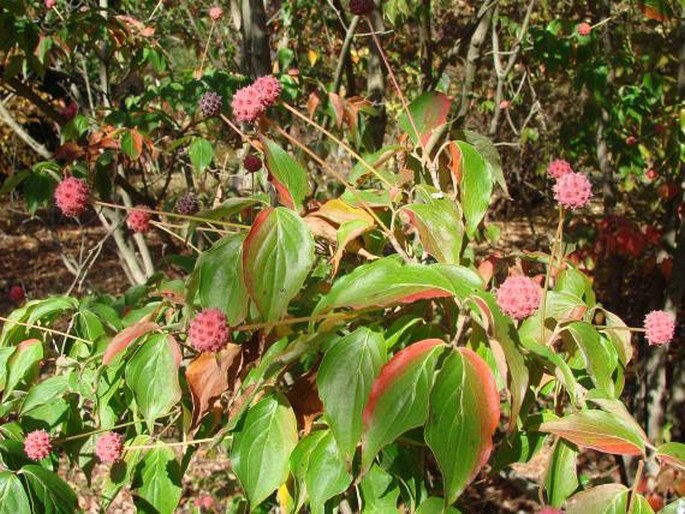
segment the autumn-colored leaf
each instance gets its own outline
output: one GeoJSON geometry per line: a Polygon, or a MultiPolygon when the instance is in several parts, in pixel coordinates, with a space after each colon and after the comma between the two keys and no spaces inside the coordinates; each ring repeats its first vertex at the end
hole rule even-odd
{"type": "Polygon", "coordinates": [[[145,334],[160,328],[157,323],[144,319],[124,329],[111,340],[106,349],[103,356],[103,364],[107,365],[111,363],[116,356],[127,348],[131,343],[145,334]]]}
{"type": "Polygon", "coordinates": [[[298,423],[298,427],[306,436],[310,431],[314,421],[323,411],[323,405],[319,397],[316,385],[316,374],[311,373],[298,379],[287,391],[286,395],[295,413],[298,423]]]}
{"type": "Polygon", "coordinates": [[[191,427],[195,427],[209,410],[214,402],[218,398],[225,392],[231,389],[240,364],[240,358],[241,346],[232,343],[218,353],[202,353],[190,362],[185,372],[186,378],[191,394],[193,407],[191,427]]]}

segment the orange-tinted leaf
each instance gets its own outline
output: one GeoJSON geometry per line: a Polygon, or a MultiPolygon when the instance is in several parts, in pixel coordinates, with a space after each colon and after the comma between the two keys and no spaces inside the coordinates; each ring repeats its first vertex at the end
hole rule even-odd
{"type": "Polygon", "coordinates": [[[241,347],[235,344],[229,344],[226,348],[217,353],[202,353],[190,362],[185,372],[186,378],[191,394],[193,407],[191,427],[195,427],[209,410],[216,399],[232,388],[235,377],[240,364],[240,355],[241,347]]]}
{"type": "Polygon", "coordinates": [[[289,389],[286,394],[298,421],[298,427],[302,430],[304,435],[308,434],[311,430],[312,425],[314,421],[323,411],[323,405],[319,397],[316,385],[316,374],[309,374],[298,379],[289,389]]]}
{"type": "Polygon", "coordinates": [[[349,221],[361,220],[371,224],[375,223],[373,217],[365,210],[353,206],[340,199],[333,199],[322,205],[319,210],[310,214],[327,219],[339,225],[349,221]]]}
{"type": "Polygon", "coordinates": [[[670,442],[662,445],[657,448],[655,456],[661,462],[682,470],[685,471],[685,443],[670,442]]]}
{"type": "Polygon", "coordinates": [[[160,328],[157,323],[144,319],[126,328],[119,333],[111,340],[106,349],[103,356],[103,364],[107,365],[111,363],[114,358],[121,352],[125,350],[131,343],[145,334],[160,328]]]}
{"type": "Polygon", "coordinates": [[[581,447],[590,448],[604,453],[639,456],[644,454],[645,444],[640,434],[630,427],[619,422],[615,416],[606,412],[597,410],[588,410],[566,416],[557,420],[546,422],[540,425],[539,431],[553,433],[581,447]]]}
{"type": "Polygon", "coordinates": [[[362,414],[364,430],[362,438],[362,469],[365,473],[370,468],[374,458],[380,450],[408,430],[422,425],[426,420],[428,413],[428,402],[433,380],[434,371],[437,360],[444,346],[444,342],[438,339],[428,339],[413,344],[402,350],[384,365],[372,387],[368,402],[362,414]]]}
{"type": "Polygon", "coordinates": [[[399,119],[399,123],[401,127],[411,138],[415,145],[428,146],[434,134],[441,127],[446,123],[448,114],[452,103],[451,99],[443,93],[435,91],[430,91],[423,94],[409,104],[409,109],[413,123],[410,120],[406,112],[403,112],[399,119]],[[416,130],[421,138],[417,138],[416,130]]]}
{"type": "Polygon", "coordinates": [[[336,125],[339,129],[342,125],[344,116],[344,104],[342,98],[337,94],[329,91],[329,99],[333,108],[335,115],[336,125]]]}

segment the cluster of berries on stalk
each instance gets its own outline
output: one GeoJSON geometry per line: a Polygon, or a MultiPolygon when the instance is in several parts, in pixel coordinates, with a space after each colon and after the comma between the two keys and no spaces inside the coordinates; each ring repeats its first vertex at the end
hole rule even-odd
{"type": "Polygon", "coordinates": [[[556,181],[553,188],[555,200],[564,208],[572,210],[577,210],[586,207],[592,197],[592,186],[587,176],[582,173],[575,172],[567,161],[560,159],[550,162],[547,170],[549,175],[556,181]]]}
{"type": "Polygon", "coordinates": [[[240,122],[254,122],[261,118],[268,108],[276,103],[281,93],[281,85],[277,78],[270,75],[266,75],[258,78],[250,85],[240,89],[234,94],[231,105],[236,120],[240,122]]]}
{"type": "Polygon", "coordinates": [[[226,317],[221,310],[214,308],[210,308],[201,311],[191,322],[188,333],[190,342],[195,349],[201,352],[216,352],[224,348],[229,341],[229,331],[226,317]]]}

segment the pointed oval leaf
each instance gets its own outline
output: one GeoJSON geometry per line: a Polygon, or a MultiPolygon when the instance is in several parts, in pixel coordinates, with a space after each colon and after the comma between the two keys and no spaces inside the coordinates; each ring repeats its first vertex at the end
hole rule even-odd
{"type": "Polygon", "coordinates": [[[377,453],[384,447],[408,430],[423,425],[428,415],[428,404],[437,359],[444,348],[444,342],[438,339],[428,339],[413,344],[402,350],[384,365],[374,383],[362,416],[364,433],[362,439],[362,471],[368,471],[377,453]]]}
{"type": "Polygon", "coordinates": [[[117,355],[126,350],[130,344],[144,335],[160,328],[157,323],[144,319],[124,329],[113,338],[108,345],[103,355],[103,364],[108,365],[114,360],[117,355]]]}
{"type": "Polygon", "coordinates": [[[408,205],[402,210],[408,214],[410,222],[416,229],[420,240],[425,252],[433,256],[438,262],[450,264],[459,264],[464,234],[464,228],[461,218],[461,213],[456,205],[447,197],[439,199],[433,199],[429,203],[408,205]]]}
{"type": "Polygon", "coordinates": [[[43,343],[37,339],[29,339],[18,344],[14,353],[12,353],[7,362],[7,372],[5,389],[4,394],[5,398],[9,397],[10,393],[21,384],[27,384],[36,379],[38,375],[40,362],[44,354],[43,343]]]}
{"type": "Polygon", "coordinates": [[[38,465],[30,464],[23,467],[18,474],[24,476],[29,490],[34,512],[42,512],[60,514],[65,514],[79,512],[78,500],[76,495],[66,482],[65,482],[55,473],[38,465]]]}
{"type": "Polygon", "coordinates": [[[460,200],[466,222],[465,227],[467,236],[473,237],[488,208],[493,190],[493,179],[490,168],[480,153],[471,145],[462,141],[456,141],[461,155],[461,167],[460,200]]]}
{"type": "Polygon", "coordinates": [[[628,505],[627,502],[627,488],[620,484],[603,484],[577,494],[572,497],[568,502],[565,510],[566,514],[626,514],[628,505]]]}
{"type": "Polygon", "coordinates": [[[0,514],[18,514],[31,512],[31,506],[28,497],[20,480],[15,474],[8,471],[2,471],[0,474],[0,514]]]}
{"type": "Polygon", "coordinates": [[[561,439],[559,439],[549,460],[547,469],[545,474],[544,483],[548,505],[559,509],[569,496],[575,492],[579,485],[576,466],[576,461],[578,454],[578,450],[572,445],[561,439]]]}
{"type": "Polygon", "coordinates": [[[398,122],[400,126],[409,136],[416,146],[428,147],[436,131],[446,123],[452,101],[448,96],[435,90],[424,93],[409,104],[410,119],[404,110],[400,116],[398,122]]]}
{"type": "Polygon", "coordinates": [[[243,265],[242,258],[244,234],[234,234],[217,241],[210,249],[202,253],[196,264],[192,281],[196,281],[197,293],[202,308],[218,308],[225,313],[229,326],[235,326],[245,320],[248,310],[249,298],[243,277],[243,265]]]}
{"type": "Polygon", "coordinates": [[[358,267],[350,273],[336,280],[331,289],[320,301],[315,309],[315,313],[324,312],[343,307],[358,309],[369,307],[385,307],[401,303],[410,303],[423,299],[454,296],[453,287],[447,277],[431,267],[416,265],[404,265],[392,255],[358,267]]]}
{"type": "Polygon", "coordinates": [[[285,314],[289,303],[302,287],[314,261],[314,241],[308,228],[299,216],[286,208],[265,209],[257,217],[252,228],[243,245],[243,261],[244,279],[249,293],[259,310],[267,321],[276,321],[285,314]]]}
{"type": "Polygon", "coordinates": [[[316,514],[324,514],[326,501],[343,492],[348,488],[352,481],[352,476],[347,470],[345,459],[334,439],[332,432],[325,430],[325,435],[319,439],[309,455],[309,460],[305,478],[306,486],[310,501],[311,513],[316,514]]]}
{"type": "Polygon", "coordinates": [[[168,413],[171,408],[181,399],[181,390],[178,377],[178,366],[175,355],[169,342],[167,334],[160,333],[153,335],[146,340],[131,358],[126,367],[125,379],[128,386],[133,392],[136,402],[146,421],[149,429],[152,430],[156,419],[168,413]]]}
{"type": "Polygon", "coordinates": [[[570,335],[581,351],[588,372],[596,387],[610,397],[615,397],[616,392],[612,376],[618,365],[618,356],[614,347],[606,338],[602,337],[594,327],[586,322],[573,322],[565,327],[566,333],[570,335]]]}
{"type": "Polygon", "coordinates": [[[676,442],[671,442],[660,445],[656,450],[655,457],[661,462],[667,464],[685,471],[685,444],[676,442]]]}
{"type": "Polygon", "coordinates": [[[282,485],[287,478],[289,456],[297,444],[298,438],[296,418],[286,399],[281,396],[267,396],[249,409],[241,429],[236,433],[231,453],[233,469],[245,490],[253,510],[282,485]]]}
{"type": "Polygon", "coordinates": [[[229,390],[234,382],[240,360],[241,347],[235,344],[230,344],[218,353],[208,352],[203,352],[190,362],[185,372],[186,378],[191,394],[193,407],[191,427],[195,427],[210,408],[215,400],[225,392],[229,390]]]}
{"type": "Polygon", "coordinates": [[[433,497],[429,497],[421,503],[416,511],[416,514],[460,514],[459,510],[453,507],[449,506],[445,507],[445,501],[443,498],[433,497]]]}
{"type": "Polygon", "coordinates": [[[213,148],[210,142],[203,138],[197,137],[193,139],[193,140],[188,149],[188,153],[192,164],[196,171],[200,173],[211,164],[214,156],[213,148]]]}
{"type": "Polygon", "coordinates": [[[324,405],[325,414],[337,442],[341,449],[348,457],[352,456],[361,436],[362,428],[362,412],[367,402],[372,385],[386,359],[386,347],[382,335],[362,327],[336,342],[324,355],[317,377],[317,383],[319,394],[324,405]]]}
{"type": "Polygon", "coordinates": [[[425,430],[426,442],[435,456],[443,476],[443,486],[446,505],[454,503],[459,496],[487,462],[493,447],[492,437],[498,425],[500,414],[499,395],[494,377],[488,365],[478,354],[467,348],[459,348],[448,356],[436,377],[430,399],[430,413],[425,430]]]}
{"type": "Polygon", "coordinates": [[[302,209],[303,200],[309,194],[309,185],[306,171],[289,153],[284,150],[275,142],[263,136],[261,140],[263,144],[266,166],[273,178],[281,203],[287,207],[299,211],[302,209]]]}
{"type": "Polygon", "coordinates": [[[173,450],[160,443],[158,447],[152,449],[147,452],[136,472],[133,486],[134,502],[139,512],[146,514],[173,514],[180,500],[182,491],[182,472],[173,450]]]}
{"type": "Polygon", "coordinates": [[[590,410],[573,414],[551,421],[540,424],[539,431],[555,434],[581,447],[591,448],[604,453],[627,455],[644,455],[645,443],[640,434],[631,427],[624,425],[614,416],[606,412],[597,410],[590,410]]]}

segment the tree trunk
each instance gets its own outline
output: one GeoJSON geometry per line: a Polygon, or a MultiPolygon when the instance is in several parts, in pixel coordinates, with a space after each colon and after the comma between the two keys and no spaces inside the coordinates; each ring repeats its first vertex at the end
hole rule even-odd
{"type": "Polygon", "coordinates": [[[265,10],[263,0],[242,0],[242,25],[241,29],[243,38],[242,58],[241,61],[244,74],[256,77],[270,74],[272,70],[270,51],[269,36],[267,29],[267,19],[265,10]]]}
{"type": "Polygon", "coordinates": [[[477,62],[480,58],[482,45],[488,33],[488,29],[490,25],[493,9],[489,8],[486,13],[482,16],[476,28],[471,37],[467,54],[464,76],[462,84],[461,98],[457,118],[463,121],[468,111],[469,97],[471,93],[475,79],[477,68],[477,62]]]}

